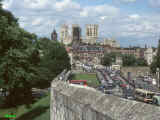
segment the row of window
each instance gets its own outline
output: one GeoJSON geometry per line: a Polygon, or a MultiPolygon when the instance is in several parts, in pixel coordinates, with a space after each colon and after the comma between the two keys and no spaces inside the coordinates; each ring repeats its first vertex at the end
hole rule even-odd
{"type": "Polygon", "coordinates": [[[104,51],[104,48],[98,47],[92,47],[94,48],[88,47],[80,47],[80,49],[78,50],[85,51],[104,51]]]}
{"type": "Polygon", "coordinates": [[[80,53],[79,56],[82,57],[103,57],[104,55],[100,53],[96,54],[92,54],[84,53],[80,53]]]}

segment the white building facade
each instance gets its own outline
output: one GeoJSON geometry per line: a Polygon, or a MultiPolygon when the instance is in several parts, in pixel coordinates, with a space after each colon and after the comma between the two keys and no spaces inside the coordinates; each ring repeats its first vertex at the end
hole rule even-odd
{"type": "Polygon", "coordinates": [[[72,42],[72,38],[69,34],[69,29],[68,25],[64,25],[66,24],[62,25],[61,29],[60,30],[60,40],[63,44],[67,45],[71,43],[72,42]]]}
{"type": "Polygon", "coordinates": [[[86,27],[86,40],[84,42],[92,44],[95,44],[98,38],[98,25],[96,24],[87,24],[86,27]]]}
{"type": "Polygon", "coordinates": [[[155,51],[154,53],[152,48],[147,48],[145,52],[144,53],[144,57],[148,64],[149,66],[153,61],[153,59],[156,54],[155,51]]]}

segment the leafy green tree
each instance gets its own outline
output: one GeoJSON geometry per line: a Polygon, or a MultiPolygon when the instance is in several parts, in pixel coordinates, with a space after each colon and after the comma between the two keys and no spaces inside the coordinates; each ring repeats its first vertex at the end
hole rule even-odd
{"type": "Polygon", "coordinates": [[[1,4],[2,0],[0,0],[0,9],[2,9],[2,2],[1,4]]]}
{"type": "Polygon", "coordinates": [[[115,58],[113,57],[115,57],[114,54],[110,53],[105,53],[104,56],[101,61],[101,64],[105,66],[109,66],[112,65],[112,61],[113,63],[115,58]]]}
{"type": "Polygon", "coordinates": [[[145,59],[141,58],[137,59],[134,55],[130,55],[126,54],[122,55],[121,53],[112,52],[110,53],[105,53],[104,58],[103,57],[101,61],[102,65],[109,66],[116,62],[116,57],[122,57],[123,62],[123,66],[147,66],[147,61],[145,59]]]}
{"type": "Polygon", "coordinates": [[[39,88],[45,88],[50,86],[50,83],[53,79],[55,77],[65,69],[69,69],[71,68],[70,61],[69,57],[63,45],[55,41],[51,41],[51,40],[45,37],[44,38],[40,38],[38,41],[40,51],[41,50],[43,55],[40,59],[40,63],[38,68],[38,72],[39,76],[38,77],[36,82],[35,80],[35,86],[39,88]]]}
{"type": "Polygon", "coordinates": [[[33,44],[33,40],[35,40],[35,35],[31,34],[18,26],[17,19],[10,12],[6,11],[1,8],[0,11],[0,44],[0,70],[1,68],[0,75],[0,80],[2,84],[0,84],[0,88],[4,88],[2,89],[9,93],[10,94],[6,95],[5,100],[4,102],[7,107],[13,107],[15,108],[22,104],[24,104],[28,106],[33,103],[32,90],[31,92],[32,84],[32,80],[33,82],[37,75],[37,73],[35,65],[35,63],[33,60],[33,55],[35,51],[33,44]]]}
{"type": "Polygon", "coordinates": [[[135,66],[136,64],[136,59],[134,55],[129,55],[125,54],[127,55],[123,55],[122,59],[123,61],[123,66],[135,66]]]}
{"type": "Polygon", "coordinates": [[[76,60],[80,60],[80,57],[76,55],[77,56],[74,56],[75,61],[76,60]]]}
{"type": "Polygon", "coordinates": [[[137,66],[147,66],[147,61],[143,58],[139,58],[135,60],[137,61],[136,62],[137,66]]]}
{"type": "Polygon", "coordinates": [[[119,56],[123,56],[119,53],[112,52],[110,53],[105,53],[104,56],[101,61],[101,64],[105,66],[109,66],[116,62],[116,57],[119,56]]]}
{"type": "Polygon", "coordinates": [[[158,47],[157,54],[154,58],[152,64],[151,62],[150,68],[152,73],[156,73],[156,69],[159,68],[160,70],[160,38],[159,40],[158,47]]]}

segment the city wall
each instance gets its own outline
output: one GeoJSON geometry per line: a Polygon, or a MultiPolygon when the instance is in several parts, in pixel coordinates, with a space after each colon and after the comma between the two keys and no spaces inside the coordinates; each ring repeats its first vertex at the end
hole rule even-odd
{"type": "Polygon", "coordinates": [[[144,75],[148,72],[149,73],[150,72],[150,68],[148,67],[122,67],[121,70],[125,78],[129,77],[128,76],[128,72],[131,72],[131,78],[135,78],[136,76],[136,75],[140,74],[144,75]]]}
{"type": "MultiPolygon", "coordinates": [[[[160,120],[160,107],[143,103],[124,99],[109,95],[106,95],[98,91],[93,88],[85,87],[77,85],[72,85],[63,79],[59,80],[60,76],[59,76],[51,83],[51,87],[50,114],[50,119],[53,120],[160,120]]],[[[68,77],[69,73],[70,72],[66,72],[66,76],[61,74],[63,78],[68,77]]]]}

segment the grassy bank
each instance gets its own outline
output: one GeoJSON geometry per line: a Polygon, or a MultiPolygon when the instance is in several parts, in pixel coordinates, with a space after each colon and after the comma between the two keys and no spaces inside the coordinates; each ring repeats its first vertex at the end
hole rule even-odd
{"type": "Polygon", "coordinates": [[[88,86],[95,87],[99,86],[100,84],[98,80],[97,79],[96,74],[90,74],[82,73],[78,73],[80,74],[75,74],[72,79],[73,80],[87,80],[87,82],[88,86]]]}
{"type": "MultiPolygon", "coordinates": [[[[14,120],[50,120],[50,114],[49,110],[50,102],[50,95],[48,94],[47,96],[39,100],[35,103],[34,103],[30,109],[28,109],[24,106],[23,106],[17,107],[19,108],[15,111],[14,115],[16,115],[16,119],[14,120]]],[[[4,117],[5,115],[10,113],[11,109],[0,109],[0,120],[5,120],[4,117]]]]}

